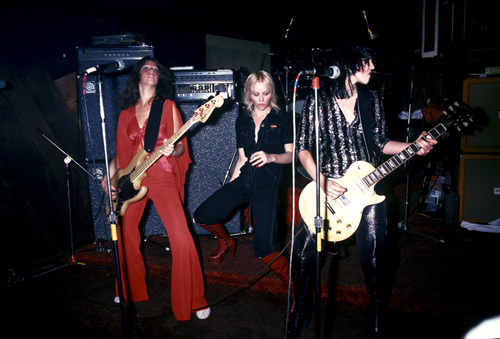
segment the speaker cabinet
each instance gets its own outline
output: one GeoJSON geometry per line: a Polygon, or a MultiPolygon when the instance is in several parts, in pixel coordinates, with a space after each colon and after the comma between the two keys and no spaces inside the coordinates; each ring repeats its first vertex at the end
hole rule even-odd
{"type": "Polygon", "coordinates": [[[466,154],[460,158],[459,184],[460,206],[460,210],[459,221],[465,220],[472,222],[487,223],[500,217],[500,155],[466,154]]]}
{"type": "Polygon", "coordinates": [[[487,121],[485,126],[480,128],[472,134],[462,137],[461,147],[464,152],[473,153],[500,153],[500,118],[500,78],[483,78],[465,79],[463,86],[463,101],[474,109],[479,109],[485,113],[487,121]]]}
{"type": "MultiPolygon", "coordinates": [[[[238,158],[236,150],[235,122],[239,112],[239,102],[226,100],[221,108],[216,108],[204,124],[200,123],[194,126],[186,133],[192,162],[186,178],[186,192],[185,205],[187,210],[189,221],[191,221],[195,210],[201,203],[230,179],[235,164],[238,158]]],[[[240,233],[243,222],[241,210],[236,210],[224,223],[229,233],[240,233]]],[[[176,104],[185,121],[191,118],[194,111],[199,107],[201,103],[189,103],[185,102],[176,104]]],[[[205,230],[195,225],[193,230],[199,234],[208,234],[205,230]]]]}

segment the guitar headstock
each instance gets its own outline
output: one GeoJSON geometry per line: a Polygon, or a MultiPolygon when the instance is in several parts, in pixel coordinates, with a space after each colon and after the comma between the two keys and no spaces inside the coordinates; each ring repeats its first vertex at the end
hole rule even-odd
{"type": "Polygon", "coordinates": [[[464,103],[454,102],[453,104],[448,106],[447,109],[443,110],[443,113],[441,117],[441,123],[446,126],[447,130],[451,127],[455,127],[458,132],[462,132],[463,130],[471,125],[473,121],[473,115],[472,110],[469,106],[464,103]]]}
{"type": "Polygon", "coordinates": [[[224,101],[223,97],[219,95],[217,95],[206,102],[197,109],[195,111],[193,115],[192,120],[196,122],[200,120],[204,124],[215,108],[220,107],[221,107],[224,101]]]}

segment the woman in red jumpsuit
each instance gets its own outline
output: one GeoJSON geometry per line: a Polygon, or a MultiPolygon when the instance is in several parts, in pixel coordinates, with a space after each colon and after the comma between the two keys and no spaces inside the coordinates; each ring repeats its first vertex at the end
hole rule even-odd
{"type": "MultiPolygon", "coordinates": [[[[186,149],[187,145],[185,137],[174,144],[169,144],[161,150],[162,155],[148,170],[140,185],[148,187],[147,194],[143,199],[131,204],[121,218],[118,229],[118,249],[122,279],[123,293],[126,304],[149,300],[146,279],[146,270],[140,248],[141,238],[139,226],[147,201],[152,200],[169,236],[172,258],[171,296],[173,313],[176,319],[180,321],[190,320],[191,314],[194,310],[199,319],[205,319],[211,314],[204,295],[205,291],[203,276],[197,250],[187,224],[183,207],[185,175],[191,160],[186,149]]],[[[134,66],[124,90],[118,98],[118,104],[122,110],[118,122],[116,142],[116,155],[109,165],[111,178],[118,169],[127,167],[138,150],[144,148],[145,133],[153,101],[158,100],[164,101],[155,150],[160,146],[182,126],[181,116],[174,102],[168,99],[172,93],[172,87],[167,83],[168,70],[151,57],[144,57],[134,66]]],[[[103,189],[107,192],[105,177],[102,182],[103,189]]],[[[112,196],[116,197],[116,188],[112,186],[112,196]]]]}

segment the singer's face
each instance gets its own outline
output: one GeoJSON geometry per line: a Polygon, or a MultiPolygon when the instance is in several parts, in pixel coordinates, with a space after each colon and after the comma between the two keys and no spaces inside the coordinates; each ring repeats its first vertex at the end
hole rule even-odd
{"type": "Polygon", "coordinates": [[[353,75],[354,80],[353,84],[355,82],[367,85],[371,77],[371,73],[374,68],[375,68],[371,59],[369,61],[365,63],[362,69],[354,74],[353,75]]]}
{"type": "Polygon", "coordinates": [[[265,111],[268,107],[270,103],[272,94],[268,87],[262,82],[258,81],[253,85],[251,93],[251,98],[254,105],[255,109],[262,111],[265,111]]]}
{"type": "Polygon", "coordinates": [[[158,82],[159,75],[159,71],[157,66],[155,62],[151,61],[147,61],[142,67],[140,73],[141,83],[145,85],[150,85],[155,86],[158,82]]]}

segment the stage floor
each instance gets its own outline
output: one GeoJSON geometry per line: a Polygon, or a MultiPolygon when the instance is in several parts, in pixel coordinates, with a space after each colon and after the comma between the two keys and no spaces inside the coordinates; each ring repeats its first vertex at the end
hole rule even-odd
{"type": "MultiPolygon", "coordinates": [[[[500,313],[500,292],[494,279],[500,253],[497,248],[500,235],[473,232],[457,227],[453,228],[441,226],[441,221],[423,217],[412,221],[408,231],[393,230],[394,250],[392,254],[396,272],[389,316],[389,338],[460,338],[470,328],[482,320],[500,313]]],[[[268,271],[259,259],[254,257],[251,245],[252,234],[237,235],[238,247],[234,262],[228,256],[221,265],[207,263],[206,256],[216,250],[217,242],[213,237],[203,235],[196,238],[203,258],[203,267],[207,284],[206,296],[212,307],[212,316],[202,321],[193,316],[190,322],[177,322],[173,316],[170,305],[170,277],[171,257],[168,249],[168,236],[153,236],[144,245],[148,272],[150,300],[135,305],[139,327],[134,330],[133,337],[141,338],[282,338],[286,313],[287,291],[274,274],[268,271]],[[245,284],[256,277],[261,279],[249,287],[245,284]]],[[[3,303],[6,314],[2,328],[3,338],[19,338],[34,335],[47,335],[52,337],[91,338],[122,338],[124,328],[119,304],[113,304],[115,275],[112,269],[112,254],[106,250],[98,252],[94,243],[77,251],[76,256],[80,264],[72,265],[25,279],[4,289],[7,293],[3,303]]],[[[322,285],[321,318],[322,338],[368,338],[368,297],[357,257],[355,244],[347,241],[336,256],[328,255],[321,273],[322,285]]],[[[308,327],[303,330],[303,338],[313,338],[316,322],[314,314],[308,327]]]]}

